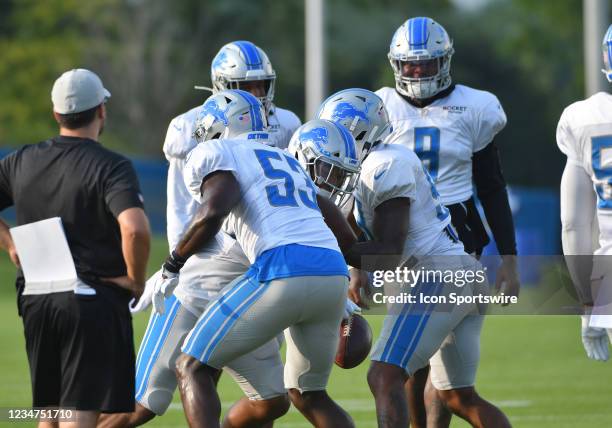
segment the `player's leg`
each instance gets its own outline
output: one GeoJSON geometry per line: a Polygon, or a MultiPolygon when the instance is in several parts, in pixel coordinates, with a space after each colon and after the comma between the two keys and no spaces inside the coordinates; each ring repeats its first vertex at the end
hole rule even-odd
{"type": "Polygon", "coordinates": [[[165,300],[165,311],[162,315],[152,311],[147,328],[140,346],[136,363],[136,404],[134,412],[113,414],[101,414],[97,427],[106,428],[134,427],[144,424],[158,415],[164,414],[171,402],[177,384],[175,373],[176,359],[180,353],[180,346],[189,332],[195,324],[197,317],[184,307],[174,295],[165,300]]]}
{"type": "Polygon", "coordinates": [[[190,426],[218,427],[221,408],[219,398],[213,380],[220,367],[274,339],[276,335],[290,325],[295,317],[290,301],[291,293],[286,287],[279,286],[278,281],[259,283],[255,277],[244,275],[228,286],[206,309],[187,338],[182,348],[183,353],[177,360],[177,376],[186,416],[190,426]]]}
{"type": "Polygon", "coordinates": [[[246,396],[233,405],[226,414],[222,426],[226,428],[247,427],[263,427],[272,426],[272,421],[282,416],[289,410],[290,404],[283,382],[283,365],[280,355],[280,345],[278,339],[274,338],[255,350],[228,363],[224,369],[242,389],[246,396]]]}
{"type": "Polygon", "coordinates": [[[487,428],[492,427],[506,428],[511,426],[506,416],[496,407],[479,396],[474,387],[476,373],[479,361],[480,341],[480,334],[484,317],[480,315],[471,315],[464,318],[445,339],[439,350],[431,360],[431,380],[439,395],[445,404],[453,413],[466,420],[475,427],[487,428]]]}
{"type": "MultiPolygon", "coordinates": [[[[447,335],[464,315],[459,311],[445,310],[434,304],[416,303],[411,305],[394,305],[389,308],[390,313],[385,319],[381,333],[372,352],[372,361],[368,376],[368,382],[375,399],[379,427],[404,427],[408,425],[409,413],[406,394],[406,382],[408,378],[427,366],[429,361],[447,335]]],[[[445,291],[444,284],[427,284],[413,288],[412,292],[433,295],[438,295],[445,291]]]]}
{"type": "Polygon", "coordinates": [[[429,366],[419,370],[412,376],[408,380],[405,384],[405,388],[410,419],[410,426],[416,428],[449,428],[452,416],[452,412],[446,407],[438,395],[438,391],[433,386],[429,377],[429,366]]]}
{"type": "Polygon", "coordinates": [[[452,411],[448,409],[440,397],[437,389],[433,385],[429,376],[427,377],[424,393],[425,399],[425,405],[427,416],[427,428],[448,428],[450,425],[452,417],[452,411]]]}
{"type": "Polygon", "coordinates": [[[429,365],[419,370],[404,383],[410,420],[410,426],[414,428],[426,428],[427,424],[427,415],[425,405],[425,391],[429,370],[429,365]]]}
{"type": "MultiPolygon", "coordinates": [[[[304,277],[291,279],[302,282],[302,287],[309,293],[302,297],[311,304],[300,316],[300,322],[290,327],[285,333],[287,348],[285,371],[285,384],[293,404],[314,426],[324,428],[354,427],[352,419],[326,392],[326,387],[333,364],[339,340],[338,333],[346,297],[347,283],[345,277],[304,277]]],[[[298,284],[288,284],[293,286],[298,284]]]]}
{"type": "Polygon", "coordinates": [[[408,426],[409,421],[408,410],[404,385],[408,378],[405,369],[397,365],[379,361],[372,361],[368,373],[367,378],[370,389],[375,399],[378,428],[387,428],[404,427],[408,426]]]}

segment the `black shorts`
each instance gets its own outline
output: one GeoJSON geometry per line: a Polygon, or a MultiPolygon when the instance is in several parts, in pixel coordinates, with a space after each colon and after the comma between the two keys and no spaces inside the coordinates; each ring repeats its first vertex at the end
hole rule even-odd
{"type": "Polygon", "coordinates": [[[459,238],[462,242],[466,253],[480,255],[485,247],[490,241],[489,237],[477,209],[473,197],[463,202],[446,206],[451,214],[452,224],[457,232],[459,238]]]}
{"type": "Polygon", "coordinates": [[[107,413],[130,412],[134,410],[135,361],[131,317],[128,307],[129,296],[123,290],[98,285],[95,296],[76,295],[72,291],[42,295],[24,295],[21,299],[26,347],[30,368],[34,407],[50,407],[73,408],[77,410],[96,410],[107,413]]]}

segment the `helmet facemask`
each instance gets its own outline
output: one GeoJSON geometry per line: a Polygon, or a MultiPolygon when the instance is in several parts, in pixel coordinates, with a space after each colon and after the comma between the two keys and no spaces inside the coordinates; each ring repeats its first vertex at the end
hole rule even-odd
{"type": "Polygon", "coordinates": [[[452,51],[442,56],[425,59],[411,60],[394,59],[389,55],[389,59],[394,72],[397,90],[403,95],[416,99],[426,99],[434,96],[441,91],[449,87],[451,83],[450,70],[450,66],[452,51]],[[419,75],[417,70],[425,70],[419,75]]]}
{"type": "Polygon", "coordinates": [[[349,199],[356,186],[359,175],[359,169],[350,170],[345,166],[338,164],[323,156],[317,156],[306,163],[306,167],[314,183],[319,189],[319,193],[329,198],[336,206],[340,207],[344,206],[349,199]]]}
{"type": "Polygon", "coordinates": [[[218,76],[218,80],[213,83],[213,88],[216,92],[229,89],[238,89],[243,90],[252,94],[262,103],[267,114],[268,114],[272,106],[275,90],[275,77],[269,78],[243,80],[235,79],[230,79],[224,76],[218,76]],[[263,83],[262,88],[253,90],[253,86],[261,84],[259,82],[263,83]],[[260,90],[265,95],[259,95],[260,90]]]}
{"type": "Polygon", "coordinates": [[[249,41],[236,41],[223,46],[212,61],[211,68],[211,79],[214,92],[232,89],[239,89],[251,93],[258,98],[264,107],[266,114],[271,110],[274,94],[276,74],[265,52],[249,41]],[[255,86],[263,82],[263,87],[259,90],[253,90],[255,86]]]}
{"type": "Polygon", "coordinates": [[[393,36],[389,49],[388,58],[393,69],[397,91],[404,96],[419,100],[431,98],[451,85],[450,66],[452,56],[454,52],[452,41],[444,28],[431,18],[423,17],[415,17],[408,20],[397,29],[393,36]],[[421,64],[431,61],[437,65],[437,73],[421,73],[407,74],[404,66],[408,63],[421,64]]]}

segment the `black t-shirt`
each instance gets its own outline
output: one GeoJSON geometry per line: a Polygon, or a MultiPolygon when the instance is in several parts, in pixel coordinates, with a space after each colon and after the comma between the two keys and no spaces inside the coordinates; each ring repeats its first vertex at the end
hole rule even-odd
{"type": "Polygon", "coordinates": [[[127,275],[126,266],[122,254],[120,230],[116,218],[124,209],[143,206],[138,180],[131,162],[126,158],[103,147],[93,140],[71,137],[60,136],[34,145],[27,145],[0,160],[0,210],[15,205],[17,225],[21,225],[54,217],[61,217],[67,239],[79,277],[85,280],[94,281],[100,277],[113,277],[127,275]]]}

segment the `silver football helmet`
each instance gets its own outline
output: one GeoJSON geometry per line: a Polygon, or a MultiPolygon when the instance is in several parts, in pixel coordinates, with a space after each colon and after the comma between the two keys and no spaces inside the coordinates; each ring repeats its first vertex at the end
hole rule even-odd
{"type": "Polygon", "coordinates": [[[246,137],[250,139],[267,140],[267,119],[262,105],[258,99],[246,91],[238,90],[225,90],[212,95],[204,102],[196,120],[194,135],[198,143],[214,139],[220,139],[246,137]]]}
{"type": "Polygon", "coordinates": [[[395,33],[391,42],[388,57],[394,72],[397,92],[411,98],[420,99],[430,98],[451,85],[450,66],[452,56],[454,52],[452,41],[444,28],[431,18],[421,17],[408,19],[395,33]]]}
{"type": "Polygon", "coordinates": [[[238,89],[247,90],[246,86],[249,82],[262,81],[264,85],[264,95],[258,97],[265,108],[267,113],[271,107],[274,96],[276,74],[265,52],[254,44],[248,41],[235,41],[222,47],[213,60],[211,67],[211,79],[214,92],[230,89],[238,89]]]}
{"type": "Polygon", "coordinates": [[[392,131],[387,111],[381,98],[369,90],[357,88],[338,91],[323,102],[318,111],[316,117],[338,123],[345,127],[354,137],[357,149],[358,158],[362,161],[373,147],[384,140],[392,131]]]}
{"type": "Polygon", "coordinates": [[[601,70],[607,78],[608,82],[612,82],[612,25],[610,25],[607,31],[604,36],[602,44],[602,50],[604,65],[604,69],[601,70]]]}
{"type": "Polygon", "coordinates": [[[355,188],[358,179],[360,168],[360,163],[357,156],[355,143],[351,134],[341,125],[327,120],[315,119],[306,123],[296,130],[290,142],[287,150],[296,157],[302,166],[310,175],[314,182],[319,188],[319,193],[331,199],[337,206],[342,207],[349,199],[351,194],[355,188]]]}

